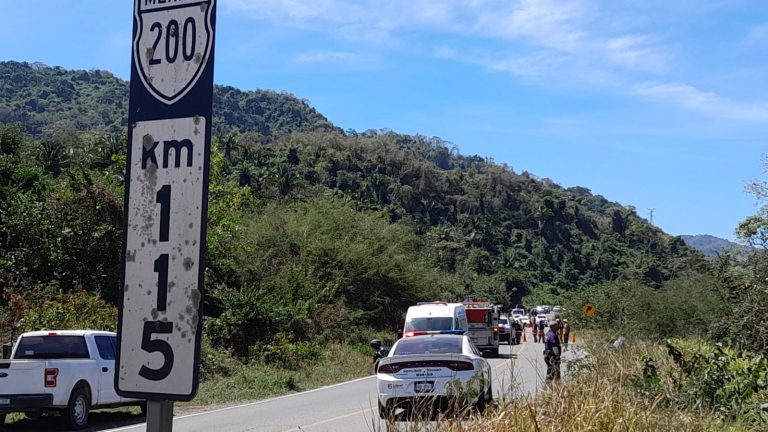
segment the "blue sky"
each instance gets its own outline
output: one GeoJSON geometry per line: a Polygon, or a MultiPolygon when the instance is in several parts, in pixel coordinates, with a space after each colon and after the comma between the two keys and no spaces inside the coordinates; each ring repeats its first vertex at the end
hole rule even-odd
{"type": "MultiPolygon", "coordinates": [[[[608,199],[635,206],[643,217],[655,208],[654,223],[672,235],[707,233],[732,240],[737,222],[757,211],[754,198],[743,191],[746,182],[765,175],[759,159],[768,149],[768,3],[761,0],[389,0],[219,0],[215,82],[247,90],[259,88],[286,91],[306,100],[343,129],[388,128],[399,132],[440,137],[456,144],[462,153],[481,155],[568,186],[584,186],[608,199]]],[[[35,61],[75,69],[106,69],[127,80],[130,65],[132,1],[81,1],[40,0],[9,2],[0,17],[0,60],[35,61]]]]}

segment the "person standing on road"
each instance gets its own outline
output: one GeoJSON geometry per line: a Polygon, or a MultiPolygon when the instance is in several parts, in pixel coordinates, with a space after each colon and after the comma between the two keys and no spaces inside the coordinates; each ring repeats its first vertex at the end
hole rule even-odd
{"type": "Polygon", "coordinates": [[[535,319],[531,321],[530,322],[530,326],[532,330],[533,339],[534,343],[538,342],[538,326],[535,321],[535,319]]]}
{"type": "Polygon", "coordinates": [[[539,341],[543,343],[545,342],[545,330],[544,332],[546,325],[545,320],[541,320],[538,324],[539,341]]]}
{"type": "Polygon", "coordinates": [[[560,380],[561,376],[560,371],[561,347],[560,341],[557,332],[559,328],[557,321],[551,321],[549,324],[549,331],[544,338],[545,347],[544,356],[547,367],[546,381],[560,380]]]}
{"type": "Polygon", "coordinates": [[[567,319],[563,319],[563,346],[564,350],[567,350],[569,341],[571,328],[567,319]]]}

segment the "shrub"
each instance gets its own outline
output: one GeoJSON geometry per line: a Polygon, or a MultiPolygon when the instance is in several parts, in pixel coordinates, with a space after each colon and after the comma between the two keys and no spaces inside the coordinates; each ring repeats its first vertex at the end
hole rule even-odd
{"type": "Polygon", "coordinates": [[[725,416],[733,418],[739,417],[757,421],[762,417],[761,406],[768,397],[768,361],[761,355],[725,348],[720,345],[697,340],[685,339],[667,340],[667,349],[674,362],[679,366],[681,373],[672,377],[675,390],[673,400],[680,404],[697,407],[704,407],[713,409],[725,416]]]}
{"type": "Polygon", "coordinates": [[[202,337],[201,352],[201,360],[200,377],[201,381],[208,380],[218,377],[228,377],[232,375],[241,364],[232,356],[231,352],[222,348],[213,347],[208,337],[202,337]]]}
{"type": "Polygon", "coordinates": [[[81,291],[77,291],[69,294],[65,294],[55,298],[34,299],[28,300],[23,297],[16,295],[10,304],[14,308],[20,308],[24,311],[21,315],[23,322],[21,327],[22,331],[28,331],[48,329],[86,329],[115,331],[117,324],[117,308],[103,301],[98,295],[81,291]]]}
{"type": "Polygon", "coordinates": [[[251,347],[251,358],[258,360],[266,364],[280,367],[286,369],[297,370],[310,363],[314,363],[321,359],[323,352],[320,347],[308,341],[303,341],[293,342],[287,335],[280,333],[269,343],[255,345],[251,347]]]}

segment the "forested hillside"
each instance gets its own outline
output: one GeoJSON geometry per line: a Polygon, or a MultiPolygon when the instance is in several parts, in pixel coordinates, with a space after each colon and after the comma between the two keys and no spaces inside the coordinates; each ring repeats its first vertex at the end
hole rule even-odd
{"type": "MultiPolygon", "coordinates": [[[[120,134],[127,124],[128,82],[119,79],[109,72],[100,70],[84,71],[71,71],[38,63],[0,62],[0,124],[19,123],[27,134],[39,138],[59,128],[70,128],[81,131],[97,130],[120,134]]],[[[214,92],[214,133],[236,132],[257,132],[265,135],[303,131],[331,131],[336,129],[327,119],[308,105],[307,101],[297,99],[293,95],[260,90],[254,91],[243,91],[227,86],[216,86],[214,92]]]]}
{"type": "MultiPolygon", "coordinates": [[[[215,136],[209,210],[206,330],[215,342],[245,357],[257,346],[318,338],[355,338],[355,332],[338,335],[340,328],[392,328],[400,324],[403,309],[417,300],[473,296],[507,304],[531,301],[559,302],[567,292],[614,281],[631,281],[655,289],[684,274],[707,270],[702,255],[648,223],[631,208],[614,203],[581,187],[565,189],[553,182],[477,156],[461,155],[455,146],[436,137],[409,136],[382,129],[345,133],[304,102],[290,95],[264,91],[245,92],[229,87],[217,87],[214,117],[215,136]]],[[[7,326],[23,316],[28,326],[43,326],[67,313],[44,312],[39,307],[55,297],[56,308],[77,307],[90,300],[115,306],[118,292],[125,143],[126,83],[103,71],[71,71],[12,62],[0,64],[0,279],[2,322],[7,326]]]]}

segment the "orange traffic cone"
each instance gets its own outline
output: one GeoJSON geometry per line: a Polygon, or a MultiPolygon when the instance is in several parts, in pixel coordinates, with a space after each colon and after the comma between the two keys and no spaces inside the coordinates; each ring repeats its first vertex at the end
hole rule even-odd
{"type": "Polygon", "coordinates": [[[572,336],[572,343],[576,343],[576,341],[575,332],[572,336]]]}
{"type": "Polygon", "coordinates": [[[522,334],[523,336],[522,341],[525,342],[527,341],[525,328],[523,328],[522,334]]]}

